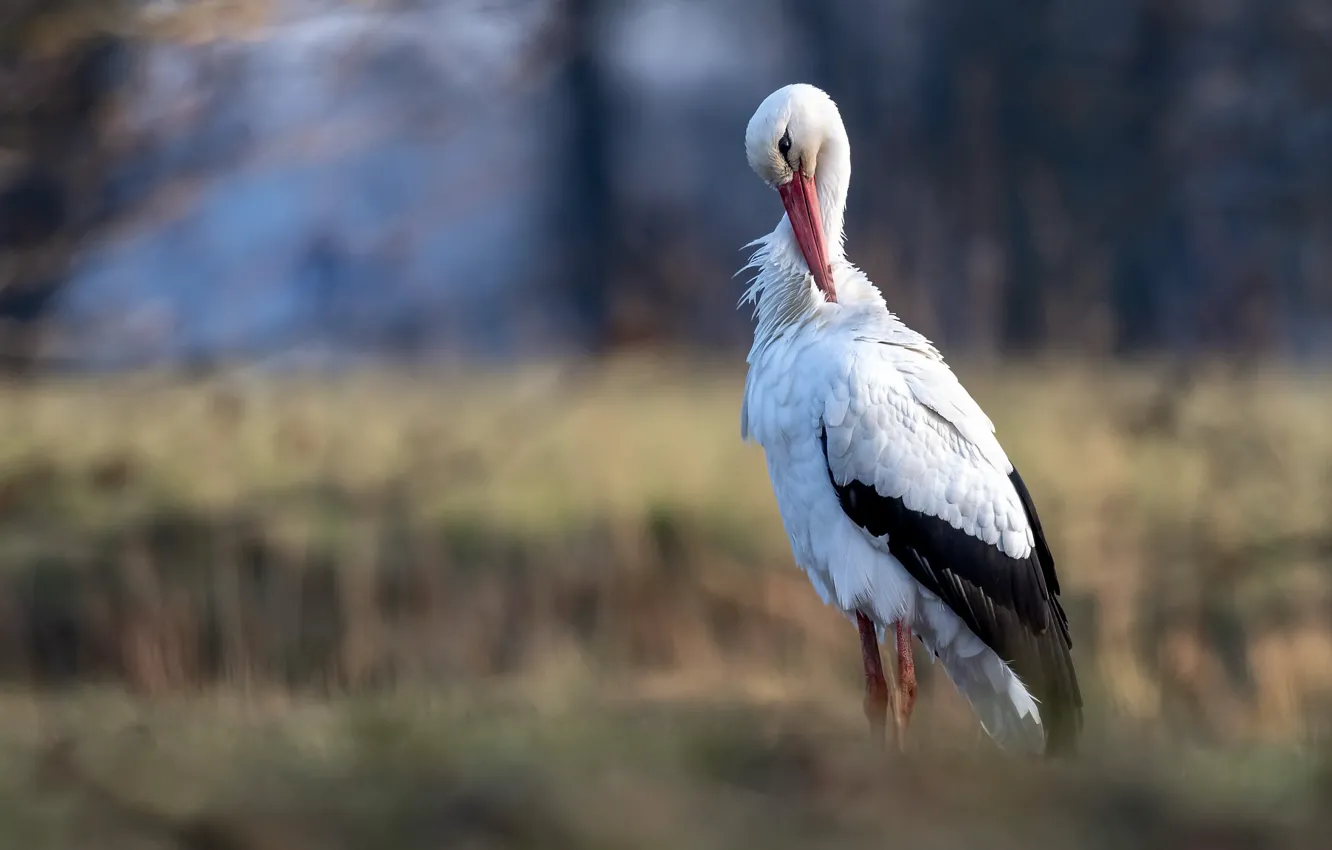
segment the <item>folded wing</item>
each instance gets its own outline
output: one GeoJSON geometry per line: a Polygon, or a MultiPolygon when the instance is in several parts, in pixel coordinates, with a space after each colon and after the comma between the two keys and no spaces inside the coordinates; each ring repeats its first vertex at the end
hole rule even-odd
{"type": "Polygon", "coordinates": [[[1005,661],[1040,704],[1047,752],[1072,750],[1081,726],[1081,696],[1071,658],[1071,642],[1052,557],[1027,487],[993,438],[993,426],[941,361],[871,343],[844,383],[831,387],[820,431],[831,484],[846,515],[882,548],[893,555],[921,585],[941,599],[981,641],[1005,661]]]}

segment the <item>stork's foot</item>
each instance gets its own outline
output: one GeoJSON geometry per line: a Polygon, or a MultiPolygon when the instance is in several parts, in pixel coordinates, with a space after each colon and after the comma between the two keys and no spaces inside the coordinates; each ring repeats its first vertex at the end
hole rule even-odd
{"type": "Polygon", "coordinates": [[[863,614],[857,613],[857,622],[860,634],[866,689],[864,700],[864,712],[869,725],[871,735],[880,748],[885,747],[887,713],[889,704],[888,689],[882,666],[882,661],[878,644],[876,628],[873,622],[863,614]]]}
{"type": "Polygon", "coordinates": [[[895,623],[897,659],[897,685],[894,703],[894,717],[896,740],[899,751],[905,749],[905,737],[917,696],[917,687],[912,650],[912,630],[901,623],[895,623]]]}

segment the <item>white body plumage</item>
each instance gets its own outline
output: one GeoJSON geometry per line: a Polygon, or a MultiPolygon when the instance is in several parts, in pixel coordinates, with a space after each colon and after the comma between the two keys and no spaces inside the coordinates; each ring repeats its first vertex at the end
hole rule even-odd
{"type": "MultiPolygon", "coordinates": [[[[824,231],[830,235],[828,263],[832,298],[816,285],[787,216],[758,245],[748,267],[758,272],[744,299],[757,302],[757,324],[741,411],[742,436],[763,446],[775,496],[796,563],[808,574],[821,599],[853,618],[862,612],[880,627],[902,622],[914,632],[969,701],[988,734],[1006,748],[1040,752],[1045,744],[1040,705],[1014,670],[956,611],[958,595],[946,600],[917,579],[898,557],[906,540],[918,574],[954,544],[939,537],[964,534],[1004,563],[1036,565],[1037,530],[1011,478],[1014,468],[995,437],[993,426],[927,339],[902,325],[864,274],[841,257],[842,212],[850,169],[849,146],[832,102],[819,90],[797,85],[773,94],[751,121],[747,144],[752,165],[764,139],[805,113],[804,128],[823,124],[815,181],[824,231]],[[887,507],[885,525],[876,526],[872,511],[887,507]],[[870,508],[856,503],[857,493],[879,501],[870,508]],[[945,521],[917,527],[916,517],[945,521]],[[854,493],[838,488],[859,481],[854,493]]],[[[949,572],[936,587],[969,591],[949,572]]],[[[768,164],[761,159],[755,167],[762,175],[768,164]]]]}

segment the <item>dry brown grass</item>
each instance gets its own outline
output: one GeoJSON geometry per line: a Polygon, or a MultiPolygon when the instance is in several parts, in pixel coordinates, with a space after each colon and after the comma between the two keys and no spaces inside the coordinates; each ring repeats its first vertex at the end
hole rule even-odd
{"type": "MultiPolygon", "coordinates": [[[[739,370],[681,359],[478,375],[372,373],[322,379],[233,374],[199,383],[150,376],[54,381],[0,389],[0,675],[41,725],[88,698],[49,696],[52,687],[102,682],[130,688],[125,710],[162,735],[162,710],[228,728],[237,740],[287,740],[301,727],[326,728],[366,699],[389,702],[392,715],[489,714],[494,699],[508,706],[486,721],[447,721],[513,755],[503,735],[551,735],[552,767],[524,756],[520,771],[560,816],[598,809],[593,799],[546,800],[591,761],[638,787],[616,802],[662,842],[715,847],[786,806],[848,841],[917,803],[821,809],[825,788],[868,783],[866,794],[910,795],[929,775],[864,779],[854,630],[820,603],[790,561],[758,449],[738,441],[739,370]],[[664,781],[640,735],[689,752],[700,734],[704,755],[664,781]],[[718,809],[703,790],[765,782],[756,809],[726,793],[716,830],[683,825],[718,809]],[[803,740],[802,716],[829,730],[817,747],[803,740]]],[[[1193,772],[1252,794],[1275,783],[1293,800],[1325,743],[1332,696],[1328,503],[1332,492],[1332,393],[1318,377],[1200,372],[1189,390],[1176,393],[1161,372],[1068,365],[962,369],[1040,504],[1064,581],[1090,704],[1089,750],[1099,781],[1153,748],[1196,761],[1193,772]]],[[[923,754],[975,748],[976,728],[948,685],[926,664],[916,730],[923,754]]],[[[1151,839],[1149,830],[1204,830],[1170,803],[1127,846],[1214,846],[1205,838],[1151,839]]],[[[422,779],[443,797],[477,795],[468,776],[422,779]]],[[[102,742],[112,733],[75,721],[61,730],[102,742]]],[[[285,789],[300,820],[311,780],[285,789]]],[[[1059,831],[1100,817],[1079,803],[1059,831]]],[[[1300,846],[1297,829],[1280,841],[1225,846],[1300,846]]],[[[787,825],[817,847],[819,829],[787,825]]],[[[410,803],[382,817],[420,818],[410,803]]],[[[31,751],[22,722],[14,751],[31,751]]],[[[342,781],[367,782],[359,766],[342,781]]]]}
{"type": "Polygon", "coordinates": [[[727,694],[679,701],[658,696],[610,700],[590,690],[561,705],[482,687],[462,693],[401,691],[390,696],[325,703],[239,704],[227,698],[146,703],[98,692],[64,700],[39,699],[24,712],[15,698],[0,700],[6,761],[0,776],[0,838],[7,846],[149,848],[288,850],[483,848],[975,847],[1156,848],[1317,848],[1325,841],[1330,786],[1314,760],[1286,754],[1226,755],[1172,748],[1166,753],[1123,738],[1074,764],[1052,765],[999,759],[971,743],[926,734],[901,757],[872,752],[863,728],[819,701],[760,702],[727,694]],[[75,730],[76,746],[57,741],[35,751],[29,740],[75,730]]]}
{"type": "MultiPolygon", "coordinates": [[[[844,624],[816,602],[790,563],[758,448],[740,443],[735,422],[741,373],[696,361],[625,361],[594,369],[549,367],[486,376],[376,374],[276,380],[241,374],[193,384],[152,377],[73,380],[7,388],[0,397],[0,555],[15,612],[0,640],[0,668],[117,675],[148,691],[225,680],[341,688],[412,678],[542,672],[551,665],[703,674],[739,663],[798,677],[847,646],[844,624]]],[[[1293,740],[1319,733],[1332,684],[1328,567],[1332,541],[1326,506],[1332,502],[1332,393],[1316,375],[1202,373],[1185,393],[1163,393],[1165,377],[1155,371],[1050,366],[962,370],[1029,482],[1045,517],[1079,630],[1081,663],[1114,713],[1228,739],[1293,740]]]]}

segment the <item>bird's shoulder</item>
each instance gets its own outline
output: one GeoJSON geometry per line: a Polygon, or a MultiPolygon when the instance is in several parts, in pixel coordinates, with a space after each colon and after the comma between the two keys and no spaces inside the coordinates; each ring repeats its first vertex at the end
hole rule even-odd
{"type": "Polygon", "coordinates": [[[994,436],[993,425],[941,358],[872,338],[861,338],[848,348],[839,374],[831,374],[819,416],[818,428],[830,475],[837,486],[857,482],[886,499],[899,500],[904,509],[936,517],[1006,551],[1026,553],[1034,542],[1024,506],[1009,477],[1013,467],[994,436]]]}
{"type": "Polygon", "coordinates": [[[901,430],[937,441],[950,450],[968,457],[977,456],[1006,475],[1012,467],[996,438],[993,424],[929,340],[895,321],[866,328],[853,328],[841,335],[841,345],[832,346],[826,365],[827,385],[822,424],[834,430],[846,425],[852,430],[871,434],[876,426],[888,436],[901,430]],[[842,422],[850,416],[852,423],[842,422]]]}

